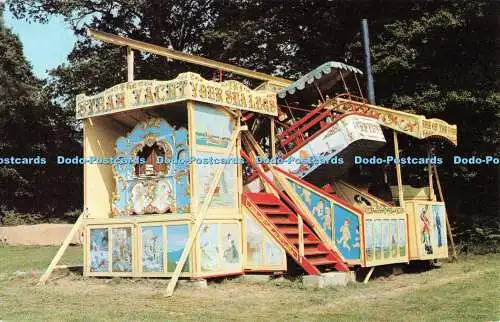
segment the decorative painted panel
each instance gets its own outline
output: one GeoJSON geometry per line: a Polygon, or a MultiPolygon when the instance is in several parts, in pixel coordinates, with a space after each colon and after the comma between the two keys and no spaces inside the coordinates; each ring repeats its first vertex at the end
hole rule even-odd
{"type": "Polygon", "coordinates": [[[337,205],[333,206],[335,237],[335,243],[336,247],[345,259],[360,259],[361,255],[360,248],[360,223],[358,217],[350,211],[337,205]]]}
{"type": "Polygon", "coordinates": [[[242,271],[241,233],[241,225],[237,222],[223,222],[202,224],[199,238],[200,260],[200,266],[201,274],[206,275],[216,275],[228,272],[238,272],[242,271]]]}
{"type": "MultiPolygon", "coordinates": [[[[237,199],[237,186],[238,182],[237,177],[237,168],[236,164],[226,164],[218,185],[216,189],[209,208],[233,208],[237,207],[236,201],[237,199]]],[[[199,207],[201,206],[209,189],[215,175],[215,172],[219,164],[211,163],[205,164],[196,164],[196,188],[199,207]]],[[[225,157],[221,154],[210,152],[199,152],[196,157],[199,158],[220,158],[225,157]]]]}
{"type": "MultiPolygon", "coordinates": [[[[174,272],[177,265],[183,252],[189,236],[189,230],[187,224],[180,225],[170,225],[166,226],[167,244],[167,272],[174,272]]],[[[189,256],[183,267],[182,272],[189,272],[189,256]]]]}
{"type": "Polygon", "coordinates": [[[402,214],[388,213],[389,214],[368,215],[364,214],[369,218],[365,218],[365,252],[366,266],[372,266],[396,263],[408,262],[407,243],[407,227],[406,214],[402,214]]]}
{"type": "Polygon", "coordinates": [[[161,225],[159,226],[145,226],[141,228],[142,238],[142,272],[163,272],[164,270],[163,264],[164,262],[163,254],[164,250],[163,239],[163,230],[161,225]]]}
{"type": "Polygon", "coordinates": [[[132,231],[130,227],[125,228],[112,228],[112,272],[132,272],[132,264],[133,260],[132,247],[132,231]]]}
{"type": "Polygon", "coordinates": [[[196,128],[195,132],[197,145],[201,145],[213,147],[224,148],[228,146],[233,129],[232,121],[224,112],[208,105],[196,103],[195,108],[195,120],[196,128]]]}
{"type": "Polygon", "coordinates": [[[260,269],[265,270],[282,270],[286,269],[286,255],[284,250],[264,229],[251,215],[247,214],[245,218],[246,248],[246,262],[245,267],[256,270],[260,269]]]}
{"type": "Polygon", "coordinates": [[[116,184],[116,192],[113,204],[113,214],[122,216],[131,214],[162,213],[170,212],[181,213],[189,212],[190,199],[189,186],[189,170],[187,162],[170,162],[179,159],[188,160],[188,138],[187,129],[181,128],[176,130],[163,119],[153,118],[137,125],[127,137],[120,137],[116,142],[116,160],[124,160],[113,165],[116,184]],[[147,163],[143,172],[135,168],[146,162],[138,157],[143,150],[148,149],[156,148],[164,154],[160,156],[152,154],[152,164],[147,163]]]}
{"type": "Polygon", "coordinates": [[[241,238],[240,227],[238,224],[234,223],[235,224],[220,224],[220,236],[222,253],[221,268],[223,270],[233,270],[241,268],[241,257],[240,242],[241,238]]]}
{"type": "Polygon", "coordinates": [[[213,272],[217,270],[218,264],[219,251],[218,242],[218,224],[205,224],[201,226],[200,237],[200,248],[201,252],[200,256],[201,270],[203,272],[213,272]]]}
{"type": "Polygon", "coordinates": [[[298,184],[291,180],[288,180],[298,195],[302,200],[316,220],[320,225],[329,238],[332,238],[332,225],[333,221],[332,214],[332,204],[328,199],[321,196],[310,189],[308,189],[298,184]]]}
{"type": "Polygon", "coordinates": [[[415,202],[415,215],[417,216],[417,220],[420,238],[419,251],[421,257],[429,256],[432,257],[442,257],[447,254],[446,223],[445,211],[444,204],[433,204],[429,202],[415,202]]]}
{"type": "Polygon", "coordinates": [[[90,247],[90,272],[108,272],[109,266],[108,252],[109,250],[109,243],[108,229],[107,228],[103,229],[90,229],[90,241],[89,239],[90,247]]]}

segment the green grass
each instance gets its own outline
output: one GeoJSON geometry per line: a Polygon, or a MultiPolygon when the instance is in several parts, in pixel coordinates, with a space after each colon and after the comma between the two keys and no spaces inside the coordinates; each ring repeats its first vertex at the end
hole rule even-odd
{"type": "MultiPolygon", "coordinates": [[[[57,250],[55,247],[24,247],[0,246],[0,320],[7,321],[100,321],[105,320],[120,321],[124,320],[141,321],[157,320],[166,321],[192,320],[299,321],[309,320],[330,321],[453,321],[496,321],[500,319],[500,291],[499,254],[473,257],[462,259],[457,263],[445,263],[442,268],[419,273],[377,278],[365,285],[358,283],[342,288],[312,290],[303,288],[299,282],[285,280],[263,283],[251,283],[238,278],[218,283],[210,283],[208,289],[178,288],[171,299],[162,296],[168,281],[155,279],[84,279],[77,273],[60,272],[54,273],[48,284],[42,287],[35,286],[37,279],[31,272],[46,267],[57,250]],[[28,272],[27,276],[17,277],[12,274],[17,270],[28,272]]],[[[61,262],[72,264],[81,262],[81,248],[71,247],[61,262]]]]}

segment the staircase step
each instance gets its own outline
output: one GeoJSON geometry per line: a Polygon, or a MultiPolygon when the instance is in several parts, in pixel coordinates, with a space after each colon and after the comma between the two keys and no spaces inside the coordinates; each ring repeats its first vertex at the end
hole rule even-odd
{"type": "Polygon", "coordinates": [[[282,207],[278,208],[264,207],[260,207],[260,209],[263,213],[271,215],[276,214],[285,214],[289,215],[294,213],[289,210],[289,209],[282,207]]]}
{"type": "Polygon", "coordinates": [[[297,220],[294,218],[287,218],[275,217],[271,217],[269,218],[272,223],[276,225],[293,225],[297,226],[298,224],[297,220]]]}
{"type": "Polygon", "coordinates": [[[332,265],[336,263],[335,261],[327,259],[323,257],[321,258],[308,258],[308,261],[312,264],[316,266],[328,265],[332,265]]]}
{"type": "Polygon", "coordinates": [[[305,248],[304,251],[304,253],[306,257],[313,256],[325,255],[329,254],[329,251],[315,249],[313,248],[305,248]]]}
{"type": "MultiPolygon", "coordinates": [[[[297,225],[292,227],[279,227],[279,230],[283,233],[289,235],[298,235],[299,233],[297,225]]],[[[306,236],[310,234],[309,232],[304,231],[304,236],[306,236]]]]}
{"type": "Polygon", "coordinates": [[[278,206],[282,205],[282,202],[272,194],[270,193],[254,193],[249,192],[245,193],[246,197],[250,199],[258,205],[274,205],[278,206]]]}
{"type": "MultiPolygon", "coordinates": [[[[312,240],[304,239],[304,246],[313,246],[318,245],[321,243],[317,240],[312,240]]],[[[289,238],[289,241],[294,244],[297,245],[299,244],[299,242],[298,238],[289,238]]]]}

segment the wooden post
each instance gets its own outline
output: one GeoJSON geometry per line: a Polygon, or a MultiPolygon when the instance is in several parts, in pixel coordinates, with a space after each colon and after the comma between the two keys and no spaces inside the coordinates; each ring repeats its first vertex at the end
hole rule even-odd
{"type": "Polygon", "coordinates": [[[436,201],[436,198],[433,185],[433,176],[432,172],[433,166],[431,163],[430,159],[432,156],[432,151],[430,146],[428,142],[427,144],[427,156],[429,160],[428,165],[428,173],[429,193],[429,200],[432,201],[436,201]]]}
{"type": "Polygon", "coordinates": [[[365,278],[363,282],[365,284],[367,284],[375,268],[375,266],[371,267],[371,268],[365,278]]]}
{"type": "Polygon", "coordinates": [[[271,117],[270,120],[271,140],[270,138],[271,150],[271,156],[273,159],[276,155],[276,147],[275,128],[275,122],[274,117],[271,117]]]}
{"type": "Polygon", "coordinates": [[[56,268],[59,261],[63,255],[70,243],[73,237],[78,230],[82,224],[85,212],[80,215],[58,251],[45,272],[39,280],[37,285],[41,285],[45,284],[48,279],[55,268],[56,268]]]}
{"type": "MultiPolygon", "coordinates": [[[[446,225],[447,229],[447,234],[450,241],[450,243],[452,247],[452,259],[456,260],[458,259],[451,229],[451,225],[450,225],[446,208],[445,206],[446,225]]],[[[434,164],[433,168],[434,172],[434,176],[436,177],[436,181],[441,202],[445,203],[444,197],[440,183],[440,182],[436,166],[434,164]]]]}
{"type": "MultiPolygon", "coordinates": [[[[404,199],[402,182],[401,167],[399,162],[397,163],[396,164],[396,171],[398,187],[398,191],[399,205],[400,207],[404,207],[404,199]]],[[[400,156],[399,153],[398,140],[396,131],[393,131],[394,145],[395,158],[399,161],[400,156]]]]}
{"type": "MultiPolygon", "coordinates": [[[[182,269],[193,246],[202,224],[211,202],[217,186],[222,176],[225,164],[220,164],[217,168],[212,182],[205,197],[201,208],[195,219],[194,227],[190,234],[172,277],[168,285],[165,296],[168,297],[172,296],[174,290],[182,269]]],[[[229,144],[225,154],[224,154],[226,158],[230,157],[232,152],[235,148],[238,136],[241,130],[246,129],[246,127],[238,127],[233,133],[229,144]]]]}
{"type": "Polygon", "coordinates": [[[134,79],[134,52],[131,47],[127,47],[127,82],[132,82],[134,79]]]}

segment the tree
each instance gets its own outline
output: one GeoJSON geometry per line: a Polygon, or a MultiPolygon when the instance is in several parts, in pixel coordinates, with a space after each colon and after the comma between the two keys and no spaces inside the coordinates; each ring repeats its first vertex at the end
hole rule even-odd
{"type": "MultiPolygon", "coordinates": [[[[64,98],[67,108],[73,109],[74,95],[83,92],[96,92],[125,80],[125,53],[123,49],[91,41],[83,35],[86,26],[262,71],[295,78],[328,60],[344,61],[356,66],[362,66],[360,18],[368,18],[370,27],[376,95],[379,104],[441,118],[459,126],[459,146],[456,151],[438,142],[438,153],[448,158],[453,154],[469,155],[498,153],[499,123],[499,96],[496,69],[496,54],[494,30],[498,30],[498,3],[493,1],[396,1],[388,2],[375,0],[358,3],[345,1],[303,0],[247,1],[243,0],[135,1],[130,0],[104,1],[36,1],[9,0],[9,7],[17,17],[39,21],[43,21],[53,14],[63,14],[71,24],[76,34],[82,36],[69,57],[69,65],[61,66],[51,72],[53,78],[48,87],[53,97],[64,98]]],[[[498,173],[495,167],[471,166],[456,167],[448,163],[440,169],[452,213],[474,213],[480,216],[498,214],[498,173]]],[[[186,68],[185,64],[142,53],[136,60],[136,74],[138,78],[169,79],[186,68]]],[[[190,66],[189,70],[200,71],[210,78],[210,73],[206,69],[190,66]]],[[[405,169],[405,173],[411,173],[412,169],[405,169]]]]}
{"type": "MultiPolygon", "coordinates": [[[[26,212],[38,212],[52,215],[60,215],[70,207],[75,207],[81,197],[74,194],[82,189],[66,189],[60,183],[71,185],[79,180],[75,169],[61,169],[50,164],[27,165],[7,163],[6,158],[15,157],[35,157],[40,156],[48,159],[63,151],[76,154],[80,153],[80,147],[76,142],[75,132],[68,122],[69,115],[65,113],[56,105],[52,103],[50,98],[43,89],[43,84],[31,73],[31,67],[23,55],[21,42],[10,30],[4,26],[3,19],[0,19],[0,135],[1,139],[0,148],[2,159],[0,166],[0,211],[11,210],[26,212]],[[63,179],[69,176],[73,180],[63,179]]],[[[3,6],[0,6],[0,17],[3,17],[3,6]]]]}

